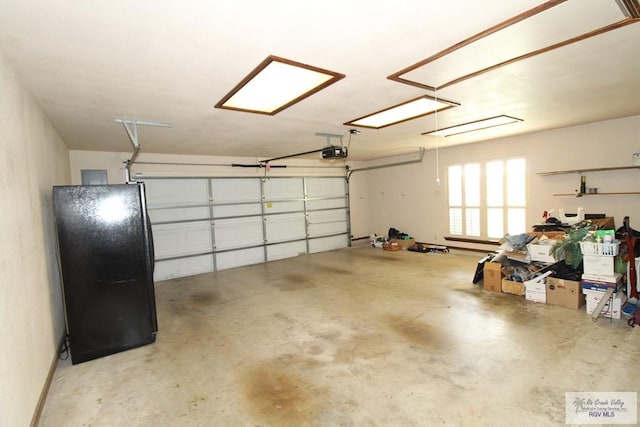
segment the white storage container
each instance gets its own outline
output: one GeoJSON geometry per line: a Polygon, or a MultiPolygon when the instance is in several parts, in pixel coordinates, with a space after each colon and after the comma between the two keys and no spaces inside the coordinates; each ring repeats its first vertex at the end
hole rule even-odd
{"type": "MultiPolygon", "coordinates": [[[[626,301],[626,297],[621,291],[613,294],[612,300],[605,305],[600,315],[602,318],[609,318],[620,319],[621,316],[622,306],[626,301]]],[[[586,305],[586,310],[588,314],[591,314],[598,304],[605,292],[584,290],[586,305]]]]}
{"type": "Polygon", "coordinates": [[[550,270],[549,272],[530,280],[524,282],[525,288],[525,299],[529,301],[541,303],[546,303],[546,280],[545,278],[551,274],[550,270]]]}
{"type": "Polygon", "coordinates": [[[525,289],[525,300],[529,301],[541,303],[546,303],[546,287],[545,282],[541,284],[537,284],[534,286],[527,286],[525,289]]]}
{"type": "Polygon", "coordinates": [[[613,276],[615,273],[615,269],[614,256],[590,255],[583,255],[583,262],[584,274],[587,274],[613,276]]]}
{"type": "Polygon", "coordinates": [[[585,255],[610,256],[614,256],[618,254],[620,242],[618,240],[617,242],[607,243],[583,242],[579,242],[582,254],[585,255]]]}
{"type": "Polygon", "coordinates": [[[557,261],[562,260],[560,259],[556,260],[552,254],[551,255],[551,250],[555,241],[554,239],[552,244],[527,244],[527,248],[531,258],[531,261],[536,261],[548,263],[554,263],[557,261]]]}

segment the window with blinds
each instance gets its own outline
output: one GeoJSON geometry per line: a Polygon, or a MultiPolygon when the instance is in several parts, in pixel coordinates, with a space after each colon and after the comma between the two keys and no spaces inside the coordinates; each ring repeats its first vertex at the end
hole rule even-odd
{"type": "Polygon", "coordinates": [[[448,175],[449,233],[454,236],[491,239],[500,238],[507,234],[519,234],[526,231],[526,163],[524,159],[512,159],[491,161],[484,163],[472,163],[448,166],[448,175]]]}

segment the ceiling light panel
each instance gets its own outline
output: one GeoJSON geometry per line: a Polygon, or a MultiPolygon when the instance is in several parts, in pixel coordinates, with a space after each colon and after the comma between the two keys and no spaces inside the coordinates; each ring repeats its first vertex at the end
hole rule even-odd
{"type": "Polygon", "coordinates": [[[535,52],[543,52],[547,48],[623,20],[625,15],[615,0],[579,0],[581,1],[546,2],[542,7],[536,8],[496,25],[397,73],[390,75],[389,79],[428,88],[442,88],[483,71],[535,52]],[[563,23],[560,27],[557,22],[563,23]]]}
{"type": "Polygon", "coordinates": [[[262,114],[273,115],[319,91],[345,77],[346,75],[274,56],[269,56],[232,90],[215,105],[216,108],[228,109],[262,114]]]}
{"type": "Polygon", "coordinates": [[[523,121],[522,119],[504,115],[493,117],[479,120],[449,127],[422,133],[421,135],[443,136],[446,137],[479,130],[523,121]]]}
{"type": "Polygon", "coordinates": [[[346,125],[369,128],[378,129],[396,124],[433,113],[436,111],[441,111],[460,105],[457,103],[441,99],[437,99],[426,95],[388,108],[378,112],[344,123],[346,125]]]}
{"type": "Polygon", "coordinates": [[[636,19],[640,18],[640,1],[636,0],[615,0],[621,9],[625,16],[636,19]]]}

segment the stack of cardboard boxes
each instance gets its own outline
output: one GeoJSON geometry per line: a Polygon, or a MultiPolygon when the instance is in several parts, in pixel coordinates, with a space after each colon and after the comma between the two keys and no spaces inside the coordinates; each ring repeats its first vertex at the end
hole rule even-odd
{"type": "Polygon", "coordinates": [[[485,290],[509,293],[519,295],[524,295],[526,300],[539,303],[544,303],[577,309],[585,305],[585,299],[586,295],[582,292],[582,285],[580,281],[569,280],[555,277],[547,277],[541,281],[531,280],[521,283],[519,288],[520,292],[514,292],[515,285],[503,277],[502,272],[503,265],[499,262],[486,262],[484,266],[483,286],[485,290]]]}
{"type": "Polygon", "coordinates": [[[622,311],[622,305],[626,302],[626,297],[624,293],[620,291],[622,286],[622,274],[616,274],[615,269],[615,257],[618,253],[619,249],[619,242],[602,243],[590,242],[580,242],[581,250],[583,254],[583,261],[584,273],[582,276],[582,291],[586,298],[586,309],[587,313],[591,314],[602,298],[607,289],[611,288],[614,292],[610,300],[604,307],[600,316],[619,319],[622,311]]]}

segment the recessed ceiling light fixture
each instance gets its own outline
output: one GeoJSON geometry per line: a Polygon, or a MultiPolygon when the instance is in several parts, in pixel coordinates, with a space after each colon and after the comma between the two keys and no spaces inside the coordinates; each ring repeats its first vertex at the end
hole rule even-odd
{"type": "Polygon", "coordinates": [[[270,115],[274,115],[294,104],[323,89],[345,77],[346,75],[270,55],[263,61],[245,78],[216,104],[216,108],[226,109],[270,115]]]}
{"type": "Polygon", "coordinates": [[[437,112],[461,105],[454,102],[441,99],[437,99],[427,95],[420,97],[356,119],[345,123],[344,125],[378,129],[396,124],[437,112]]]}
{"type": "Polygon", "coordinates": [[[449,127],[421,133],[421,135],[425,135],[442,136],[446,137],[493,127],[509,124],[511,123],[524,121],[521,119],[504,115],[492,117],[449,127]]]}

